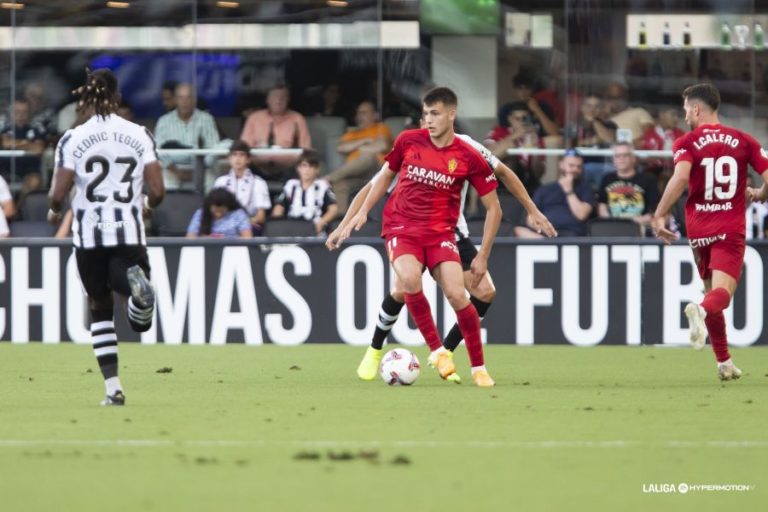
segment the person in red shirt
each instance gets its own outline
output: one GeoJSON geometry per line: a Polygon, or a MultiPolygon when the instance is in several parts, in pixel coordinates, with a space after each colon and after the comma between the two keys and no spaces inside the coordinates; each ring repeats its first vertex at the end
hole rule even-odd
{"type": "MultiPolygon", "coordinates": [[[[648,128],[643,134],[642,141],[640,145],[640,149],[647,150],[672,150],[674,141],[683,136],[685,132],[679,128],[680,118],[678,108],[673,106],[668,106],[660,109],[658,116],[658,121],[656,125],[648,128]]],[[[657,159],[650,159],[646,161],[646,171],[658,174],[665,171],[668,176],[672,170],[668,160],[657,159]]]]}
{"type": "Polygon", "coordinates": [[[466,296],[463,272],[454,232],[460,212],[461,190],[466,180],[476,189],[487,212],[482,244],[470,267],[474,285],[486,275],[488,258],[501,220],[501,208],[496,194],[497,182],[493,172],[477,151],[455,134],[453,126],[456,115],[458,101],[454,92],[442,86],[428,91],[423,100],[423,112],[426,129],[404,131],[398,136],[360,210],[352,219],[341,238],[346,239],[353,229],[359,229],[366,223],[368,213],[376,203],[382,199],[396,176],[399,180],[386,204],[383,214],[382,232],[390,261],[403,287],[405,303],[414,321],[431,349],[430,360],[444,379],[449,380],[456,372],[451,352],[443,347],[427,300],[422,291],[422,271],[427,267],[456,313],[458,324],[467,346],[475,385],[489,387],[495,384],[484,365],[479,316],[474,306],[466,296]]]}
{"type": "Polygon", "coordinates": [[[738,379],[742,373],[733,363],[728,350],[725,323],[723,312],[729,305],[742,271],[745,246],[745,216],[747,193],[752,199],[765,200],[768,196],[768,157],[757,141],[747,133],[720,124],[717,112],[720,102],[719,92],[712,84],[696,84],[683,91],[685,118],[692,131],[675,141],[673,149],[675,169],[655,213],[652,223],[658,237],[670,244],[676,237],[665,225],[667,214],[686,188],[688,192],[685,210],[688,237],[700,277],[704,281],[706,293],[701,304],[689,303],[685,309],[690,328],[690,340],[694,347],[702,348],[708,332],[718,364],[718,375],[721,380],[738,379]],[[760,190],[747,189],[748,165],[762,176],[765,183],[760,190]]]}

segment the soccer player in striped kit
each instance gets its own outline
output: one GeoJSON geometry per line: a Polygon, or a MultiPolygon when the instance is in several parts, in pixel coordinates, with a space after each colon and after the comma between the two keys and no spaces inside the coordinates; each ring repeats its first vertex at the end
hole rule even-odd
{"type": "Polygon", "coordinates": [[[105,381],[106,396],[101,405],[125,405],[125,396],[118,375],[118,349],[114,321],[113,292],[127,298],[127,315],[131,327],[139,333],[151,328],[155,300],[154,291],[149,280],[150,271],[142,215],[143,209],[156,207],[166,194],[154,141],[147,129],[115,115],[120,99],[117,80],[110,70],[100,69],[92,72],[88,69],[86,84],[74,91],[80,98],[80,107],[86,109],[90,116],[85,123],[66,132],[57,145],[55,172],[49,195],[49,220],[56,223],[61,219],[63,203],[73,185],[77,190],[71,206],[73,213],[73,242],[79,275],[89,300],[93,349],[105,381]],[[147,194],[142,193],[146,183],[147,194]]]}

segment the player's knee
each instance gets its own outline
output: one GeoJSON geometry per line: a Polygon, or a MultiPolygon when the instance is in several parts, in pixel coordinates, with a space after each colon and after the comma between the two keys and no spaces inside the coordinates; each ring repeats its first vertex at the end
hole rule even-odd
{"type": "Polygon", "coordinates": [[[402,290],[404,293],[411,294],[419,293],[422,289],[422,285],[421,276],[418,276],[418,278],[407,278],[402,280],[402,290]]]}
{"type": "Polygon", "coordinates": [[[404,303],[404,294],[402,290],[398,288],[393,288],[390,293],[391,297],[396,301],[400,303],[404,303]]]}
{"type": "Polygon", "coordinates": [[[496,290],[494,285],[486,279],[484,279],[475,287],[469,289],[470,294],[479,300],[483,302],[490,303],[495,299],[496,294],[496,290]]]}
{"type": "Polygon", "coordinates": [[[454,310],[458,310],[462,309],[468,305],[469,301],[463,288],[455,287],[451,288],[447,288],[444,290],[444,294],[447,300],[451,306],[454,310]]]}

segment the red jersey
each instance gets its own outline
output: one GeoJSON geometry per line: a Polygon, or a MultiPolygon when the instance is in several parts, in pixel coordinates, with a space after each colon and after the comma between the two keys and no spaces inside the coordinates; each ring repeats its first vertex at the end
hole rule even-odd
{"type": "Polygon", "coordinates": [[[746,191],[749,164],[759,175],[768,170],[768,156],[755,139],[745,132],[727,126],[717,125],[702,125],[675,141],[673,148],[675,164],[684,160],[692,164],[686,207],[686,219],[688,238],[699,238],[727,234],[745,234],[746,191]]]}
{"type": "Polygon", "coordinates": [[[420,238],[453,234],[460,214],[461,193],[464,182],[468,180],[481,197],[497,188],[497,182],[493,171],[479,153],[470,145],[457,137],[447,146],[438,149],[432,142],[427,129],[405,130],[396,139],[392,150],[386,157],[390,169],[397,174],[398,181],[386,204],[383,214],[382,236],[408,235],[420,238]]]}

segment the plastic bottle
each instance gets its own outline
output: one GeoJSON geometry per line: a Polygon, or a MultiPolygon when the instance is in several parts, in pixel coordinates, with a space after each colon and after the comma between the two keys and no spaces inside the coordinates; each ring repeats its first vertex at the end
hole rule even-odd
{"type": "Polygon", "coordinates": [[[731,49],[731,31],[730,27],[727,22],[722,24],[721,31],[721,47],[725,49],[731,49]]]}
{"type": "Polygon", "coordinates": [[[641,48],[645,48],[647,45],[647,36],[645,22],[640,22],[639,39],[638,43],[641,48]]]}
{"type": "Polygon", "coordinates": [[[683,45],[686,47],[690,47],[692,44],[691,37],[691,33],[690,26],[689,22],[685,22],[684,26],[683,35],[683,45]]]}
{"type": "Polygon", "coordinates": [[[756,22],[754,26],[753,45],[754,49],[759,50],[764,49],[765,45],[765,35],[761,24],[756,22]]]}
{"type": "Polygon", "coordinates": [[[663,46],[667,47],[669,46],[671,42],[671,38],[670,27],[669,22],[665,22],[664,25],[663,31],[662,42],[663,46]]]}

